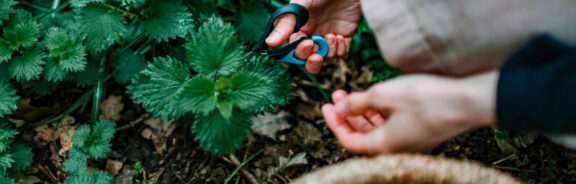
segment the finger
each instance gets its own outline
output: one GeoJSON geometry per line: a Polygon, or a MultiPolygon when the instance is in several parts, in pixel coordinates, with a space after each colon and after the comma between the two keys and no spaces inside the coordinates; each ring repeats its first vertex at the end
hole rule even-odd
{"type": "Polygon", "coordinates": [[[298,32],[291,35],[289,41],[290,43],[298,40],[302,38],[303,37],[307,37],[307,34],[301,31],[298,32]]]}
{"type": "Polygon", "coordinates": [[[346,46],[344,38],[342,35],[337,35],[337,43],[338,41],[337,48],[337,56],[342,57],[346,55],[346,46]]]}
{"type": "Polygon", "coordinates": [[[304,40],[297,46],[295,54],[296,58],[302,59],[306,59],[311,55],[313,54],[314,44],[315,43],[311,40],[304,40]]]}
{"type": "Polygon", "coordinates": [[[313,54],[308,57],[305,67],[307,71],[313,74],[315,74],[319,73],[322,67],[323,59],[319,54],[313,54]]]}
{"type": "Polygon", "coordinates": [[[375,110],[370,110],[368,111],[367,111],[365,115],[364,115],[367,120],[371,122],[374,126],[377,126],[385,124],[386,122],[385,118],[377,111],[375,110]]]}
{"type": "Polygon", "coordinates": [[[287,40],[293,32],[296,23],[296,19],[295,15],[291,14],[286,14],[279,17],[278,22],[270,35],[267,37],[266,42],[269,46],[275,47],[279,45],[283,42],[287,40]]]}
{"type": "Polygon", "coordinates": [[[334,34],[327,34],[325,37],[326,40],[328,44],[329,48],[329,50],[327,56],[329,58],[333,58],[335,56],[337,47],[337,43],[336,38],[334,34]]]}
{"type": "Polygon", "coordinates": [[[343,40],[345,40],[346,51],[346,55],[348,55],[350,50],[350,44],[351,46],[352,39],[351,37],[347,37],[343,40]]]}
{"type": "Polygon", "coordinates": [[[359,153],[374,153],[376,146],[371,145],[373,141],[369,140],[368,134],[354,131],[347,123],[345,119],[336,113],[333,104],[327,104],[322,107],[322,112],[328,126],[334,134],[344,148],[350,152],[359,153]]]}
{"type": "Polygon", "coordinates": [[[346,99],[335,104],[337,112],[341,114],[342,115],[348,115],[353,116],[358,115],[362,115],[368,111],[370,110],[377,109],[374,103],[375,98],[374,100],[367,92],[354,92],[349,95],[346,99]]]}

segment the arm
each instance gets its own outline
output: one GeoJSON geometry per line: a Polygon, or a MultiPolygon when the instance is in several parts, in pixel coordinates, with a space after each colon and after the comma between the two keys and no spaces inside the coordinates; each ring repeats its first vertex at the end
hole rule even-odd
{"type": "Polygon", "coordinates": [[[428,72],[453,75],[466,75],[499,68],[508,56],[534,35],[543,32],[548,33],[570,44],[576,44],[576,25],[574,21],[576,17],[576,1],[570,0],[418,0],[362,0],[361,4],[365,16],[376,35],[381,50],[390,64],[399,68],[406,72],[428,72]]]}

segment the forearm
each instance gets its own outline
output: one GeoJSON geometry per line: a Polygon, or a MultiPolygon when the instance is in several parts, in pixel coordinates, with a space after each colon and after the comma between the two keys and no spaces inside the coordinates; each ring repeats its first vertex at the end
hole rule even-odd
{"type": "Polygon", "coordinates": [[[533,35],[539,33],[548,33],[568,43],[576,43],[576,25],[574,21],[576,17],[576,1],[570,0],[485,0],[481,1],[467,0],[362,0],[362,6],[365,16],[376,34],[379,45],[384,55],[389,62],[407,72],[433,72],[454,75],[465,75],[499,68],[508,56],[522,45],[533,35]]]}

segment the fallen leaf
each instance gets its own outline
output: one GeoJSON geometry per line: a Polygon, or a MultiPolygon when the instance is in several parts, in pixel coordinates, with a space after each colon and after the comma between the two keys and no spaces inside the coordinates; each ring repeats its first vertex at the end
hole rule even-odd
{"type": "Polygon", "coordinates": [[[280,111],[279,113],[275,114],[270,113],[266,112],[262,115],[252,117],[252,123],[253,121],[252,129],[254,132],[260,135],[266,136],[274,140],[277,140],[277,133],[280,131],[285,130],[291,127],[291,126],[286,119],[289,115],[286,111],[280,111]]]}
{"type": "Polygon", "coordinates": [[[163,121],[162,119],[158,118],[151,118],[153,119],[148,119],[143,122],[151,128],[146,128],[141,132],[141,136],[146,139],[152,140],[154,144],[155,148],[158,153],[162,155],[163,151],[166,150],[167,146],[167,140],[168,138],[173,132],[176,128],[176,124],[171,121],[163,121]]]}
{"type": "Polygon", "coordinates": [[[322,116],[320,109],[321,106],[320,103],[309,104],[305,103],[300,103],[296,105],[296,109],[297,109],[296,113],[306,119],[311,120],[317,120],[315,119],[322,116]]]}
{"type": "Polygon", "coordinates": [[[318,143],[322,141],[321,136],[322,138],[322,134],[318,129],[308,122],[300,121],[295,131],[300,139],[301,143],[305,145],[313,145],[318,143]]]}
{"type": "Polygon", "coordinates": [[[52,142],[52,138],[53,128],[52,128],[47,125],[44,125],[34,128],[34,131],[37,132],[35,136],[34,137],[34,141],[43,147],[51,143],[52,142]]]}
{"type": "Polygon", "coordinates": [[[121,112],[124,108],[124,104],[122,102],[122,98],[121,96],[117,96],[111,95],[113,96],[110,96],[102,102],[100,107],[101,111],[101,114],[99,118],[101,120],[106,120],[115,121],[113,122],[119,121],[122,117],[121,112]]]}
{"type": "Polygon", "coordinates": [[[279,162],[278,167],[280,170],[284,170],[289,167],[293,166],[297,166],[309,164],[306,158],[306,153],[304,152],[297,154],[291,158],[287,158],[282,156],[279,157],[279,162]]]}
{"type": "Polygon", "coordinates": [[[47,106],[37,107],[33,106],[30,104],[31,100],[30,98],[23,98],[25,99],[20,99],[18,102],[18,106],[17,110],[13,113],[15,117],[20,118],[22,118],[29,121],[34,122],[38,121],[48,116],[56,114],[60,112],[61,111],[61,107],[57,104],[56,104],[51,107],[47,106]]]}
{"type": "Polygon", "coordinates": [[[108,159],[106,162],[106,170],[113,176],[114,176],[118,175],[123,166],[123,163],[120,161],[108,159]]]}
{"type": "Polygon", "coordinates": [[[75,124],[75,118],[71,116],[66,116],[66,117],[62,119],[58,125],[58,127],[54,132],[54,136],[55,138],[60,140],[60,147],[61,147],[58,153],[60,156],[64,156],[71,148],[73,144],[72,139],[74,133],[78,125],[72,125],[75,124]]]}
{"type": "Polygon", "coordinates": [[[33,175],[27,176],[23,174],[19,173],[14,176],[15,181],[21,184],[31,184],[42,183],[42,180],[36,176],[33,175]]]}

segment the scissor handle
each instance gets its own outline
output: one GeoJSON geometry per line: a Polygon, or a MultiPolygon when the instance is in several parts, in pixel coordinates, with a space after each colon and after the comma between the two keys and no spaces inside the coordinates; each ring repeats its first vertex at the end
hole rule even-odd
{"type": "MultiPolygon", "coordinates": [[[[319,48],[318,52],[315,52],[324,58],[327,55],[329,46],[328,45],[327,41],[323,38],[319,36],[313,36],[310,38],[317,46],[318,44],[319,48]]],[[[290,53],[283,58],[276,60],[279,62],[283,62],[297,64],[304,64],[308,61],[301,59],[299,59],[295,57],[295,53],[296,49],[293,49],[290,53]]]]}
{"type": "Polygon", "coordinates": [[[296,24],[293,31],[295,33],[299,31],[301,27],[303,27],[307,22],[309,18],[309,14],[306,8],[299,4],[294,3],[290,3],[281,7],[274,12],[270,18],[268,22],[264,33],[258,41],[251,50],[254,52],[266,50],[268,47],[265,42],[265,39],[270,35],[273,30],[275,26],[274,24],[277,18],[278,18],[282,15],[290,13],[295,15],[296,19],[296,24]]]}

